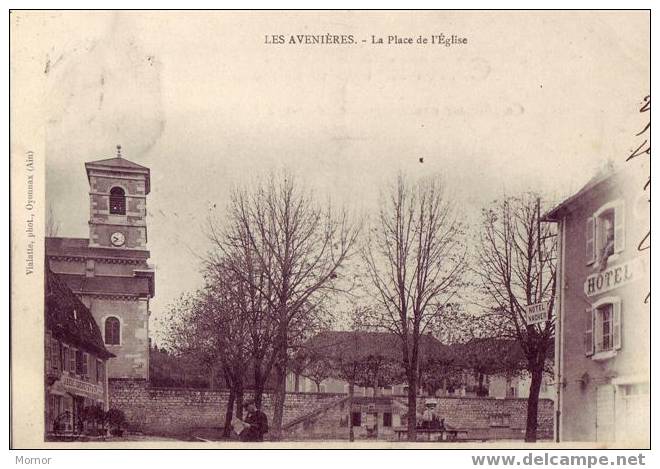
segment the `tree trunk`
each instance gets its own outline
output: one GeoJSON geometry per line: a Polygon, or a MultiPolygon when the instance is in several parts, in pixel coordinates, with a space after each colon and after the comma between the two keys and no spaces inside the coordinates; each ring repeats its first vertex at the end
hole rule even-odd
{"type": "Polygon", "coordinates": [[[212,364],[210,367],[209,374],[209,389],[214,391],[215,387],[215,378],[216,372],[215,368],[212,364]]]}
{"type": "Polygon", "coordinates": [[[322,392],[320,390],[320,382],[315,382],[317,390],[317,394],[318,393],[322,392]]]}
{"type": "Polygon", "coordinates": [[[272,439],[278,441],[281,437],[281,431],[283,420],[284,406],[286,395],[287,352],[286,345],[286,339],[280,341],[277,364],[275,364],[276,382],[273,398],[274,413],[273,414],[273,424],[272,439]]]}
{"type": "Polygon", "coordinates": [[[408,441],[416,441],[416,429],[417,421],[416,423],[417,409],[417,377],[414,368],[410,366],[408,373],[408,420],[407,424],[408,430],[408,441]]]}
{"type": "Polygon", "coordinates": [[[527,418],[526,425],[525,442],[536,442],[537,438],[538,416],[538,412],[539,394],[543,377],[543,361],[539,364],[534,363],[530,370],[532,377],[529,395],[527,403],[527,418]]]}
{"type": "Polygon", "coordinates": [[[254,363],[254,396],[253,396],[255,407],[261,411],[263,393],[265,382],[266,377],[262,370],[262,360],[255,358],[254,363]]]}
{"type": "Polygon", "coordinates": [[[244,393],[243,386],[242,382],[240,382],[235,384],[235,391],[236,399],[235,397],[236,410],[236,414],[237,418],[243,420],[244,393]]]}
{"type": "Polygon", "coordinates": [[[253,396],[254,404],[257,409],[261,410],[262,406],[263,398],[264,380],[261,376],[257,379],[257,375],[255,372],[255,378],[253,396]]]}
{"type": "Polygon", "coordinates": [[[299,392],[300,390],[300,384],[299,380],[300,376],[298,373],[295,373],[295,381],[294,388],[295,392],[299,392]]]}
{"type": "Polygon", "coordinates": [[[354,433],[352,421],[353,404],[354,388],[354,384],[352,380],[349,383],[349,387],[348,410],[348,416],[349,438],[349,442],[353,442],[355,438],[354,433]]]}
{"type": "Polygon", "coordinates": [[[233,409],[235,401],[235,392],[230,387],[228,401],[225,414],[225,420],[223,434],[223,438],[230,438],[231,432],[231,421],[233,418],[233,409]]]}

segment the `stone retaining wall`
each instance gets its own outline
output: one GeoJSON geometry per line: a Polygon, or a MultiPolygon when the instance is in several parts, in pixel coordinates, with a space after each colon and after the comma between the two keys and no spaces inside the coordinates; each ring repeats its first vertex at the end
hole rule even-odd
{"type": "MultiPolygon", "coordinates": [[[[228,398],[228,391],[179,388],[151,388],[146,381],[120,380],[109,380],[110,406],[124,410],[130,430],[151,434],[168,434],[179,435],[193,433],[195,429],[222,427],[228,398]]],[[[437,412],[452,427],[470,430],[467,438],[480,439],[524,439],[527,403],[526,399],[506,399],[445,397],[436,399],[438,403],[437,412]]],[[[348,437],[346,395],[326,393],[287,393],[284,414],[285,434],[293,439],[343,439],[348,437]]],[[[539,403],[538,439],[552,439],[553,429],[553,402],[542,398],[539,403]]],[[[270,394],[263,394],[263,408],[271,423],[273,411],[270,394]]],[[[406,397],[394,396],[399,408],[406,406],[406,397]]],[[[422,414],[424,398],[419,398],[418,403],[418,413],[422,414]]],[[[248,392],[244,399],[251,398],[248,392]]]]}
{"type": "MultiPolygon", "coordinates": [[[[129,430],[155,434],[184,434],[195,428],[223,427],[229,393],[225,390],[211,390],[184,388],[151,388],[146,381],[128,380],[109,380],[109,393],[110,407],[119,408],[125,413],[129,430]]],[[[288,393],[285,401],[284,424],[315,410],[335,400],[343,398],[344,394],[316,393],[288,393]]],[[[263,394],[263,409],[271,423],[273,414],[270,394],[263,394]]],[[[246,393],[245,400],[250,399],[250,394],[246,393]]]]}

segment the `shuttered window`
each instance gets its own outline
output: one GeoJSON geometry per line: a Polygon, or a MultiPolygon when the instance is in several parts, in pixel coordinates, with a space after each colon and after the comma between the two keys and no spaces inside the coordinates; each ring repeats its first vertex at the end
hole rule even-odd
{"type": "Polygon", "coordinates": [[[87,375],[88,371],[88,361],[87,354],[80,350],[75,351],[75,369],[77,374],[82,376],[87,375]]]}
{"type": "Polygon", "coordinates": [[[613,347],[615,351],[621,348],[621,300],[612,303],[613,309],[613,317],[612,321],[613,333],[613,347]]]}
{"type": "Polygon", "coordinates": [[[96,373],[97,383],[103,383],[104,381],[104,365],[102,361],[100,360],[96,360],[96,373]]]}
{"type": "Polygon", "coordinates": [[[70,347],[69,352],[69,369],[68,369],[70,373],[75,374],[77,369],[76,364],[76,350],[70,347]]]}
{"type": "Polygon", "coordinates": [[[60,343],[57,339],[51,338],[51,344],[50,351],[51,349],[50,363],[52,370],[60,370],[60,343]]]}
{"type": "Polygon", "coordinates": [[[596,261],[601,270],[607,266],[607,260],[609,256],[624,251],[625,247],[625,205],[623,200],[618,200],[604,205],[591,216],[586,219],[585,246],[586,263],[589,264],[596,261]]]}
{"type": "Polygon", "coordinates": [[[621,348],[622,344],[622,314],[621,301],[619,297],[608,297],[602,299],[592,307],[585,311],[585,352],[587,356],[596,353],[615,351],[621,348]],[[587,319],[591,316],[591,320],[587,319]]]}
{"type": "Polygon", "coordinates": [[[623,251],[625,247],[625,206],[622,200],[615,205],[614,236],[614,252],[617,253],[623,251]]]}
{"type": "Polygon", "coordinates": [[[593,318],[594,314],[593,309],[590,307],[585,310],[584,317],[584,326],[585,330],[584,335],[584,343],[585,355],[589,356],[593,355],[594,351],[593,329],[593,325],[594,321],[593,318]]]}
{"type": "Polygon", "coordinates": [[[92,355],[87,355],[88,368],[88,372],[89,376],[91,382],[97,382],[97,377],[96,375],[97,371],[96,364],[96,360],[94,356],[92,355]]]}
{"type": "Polygon", "coordinates": [[[586,221],[586,257],[587,263],[593,262],[595,258],[595,244],[594,240],[595,234],[595,221],[594,217],[590,216],[586,221]]]}
{"type": "Polygon", "coordinates": [[[62,345],[62,369],[63,371],[67,371],[69,370],[68,365],[69,367],[69,349],[66,345],[62,345]]]}

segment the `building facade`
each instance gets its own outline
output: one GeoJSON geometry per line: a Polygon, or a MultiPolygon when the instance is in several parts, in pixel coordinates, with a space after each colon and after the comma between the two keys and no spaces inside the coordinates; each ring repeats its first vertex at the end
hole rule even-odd
{"type": "MultiPolygon", "coordinates": [[[[528,398],[531,385],[531,378],[527,372],[519,376],[514,376],[494,375],[489,377],[488,388],[488,396],[500,399],[511,398],[528,398]]],[[[548,374],[544,374],[539,392],[539,399],[545,399],[554,400],[556,396],[556,391],[553,381],[553,376],[548,374]]]]}
{"type": "Polygon", "coordinates": [[[650,425],[650,306],[647,301],[647,294],[650,290],[650,251],[643,248],[643,241],[650,226],[650,210],[644,187],[647,175],[633,167],[593,178],[585,187],[547,214],[546,220],[558,223],[560,242],[557,285],[558,316],[556,330],[555,383],[559,383],[556,402],[558,440],[563,441],[588,441],[648,444],[650,425]]]}
{"type": "Polygon", "coordinates": [[[104,343],[108,350],[117,357],[110,362],[108,373],[110,378],[149,379],[149,301],[154,295],[154,272],[148,263],[149,253],[147,249],[146,198],[150,191],[150,169],[122,158],[119,146],[116,157],[85,163],[89,187],[90,212],[89,223],[89,238],[46,238],[46,255],[52,270],[59,275],[91,312],[101,331],[104,343]]]}
{"type": "Polygon", "coordinates": [[[46,262],[45,297],[45,423],[46,438],[50,435],[82,434],[90,423],[85,416],[93,406],[103,411],[108,411],[107,362],[114,356],[104,346],[101,333],[89,310],[61,279],[49,269],[46,262]]]}

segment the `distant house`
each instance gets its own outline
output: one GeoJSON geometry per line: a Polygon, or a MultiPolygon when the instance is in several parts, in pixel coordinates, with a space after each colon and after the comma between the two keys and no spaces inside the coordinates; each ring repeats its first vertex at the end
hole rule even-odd
{"type": "MultiPolygon", "coordinates": [[[[466,343],[444,344],[431,335],[425,333],[422,337],[420,349],[420,366],[421,374],[418,395],[424,397],[484,397],[488,396],[500,398],[527,397],[529,392],[529,383],[524,376],[507,381],[499,372],[489,372],[503,362],[502,366],[519,367],[522,359],[521,351],[514,341],[503,339],[474,339],[466,343]]],[[[377,332],[324,331],[310,339],[303,347],[297,359],[306,362],[292,369],[287,378],[286,390],[292,392],[348,393],[348,383],[331,372],[331,360],[316,367],[313,359],[325,360],[333,356],[335,362],[340,354],[353,354],[364,358],[375,357],[397,364],[401,362],[402,352],[399,338],[392,333],[377,332]]],[[[356,384],[354,394],[361,397],[386,396],[402,396],[407,394],[407,383],[401,367],[397,365],[400,372],[381,377],[381,386],[363,386],[356,384]]],[[[547,386],[548,382],[544,380],[544,386],[540,397],[545,398],[553,395],[547,386]]]]}
{"type": "MultiPolygon", "coordinates": [[[[323,331],[310,339],[305,343],[296,359],[304,361],[309,360],[313,363],[315,359],[331,359],[332,361],[352,359],[376,359],[381,360],[383,371],[377,378],[381,385],[362,385],[356,383],[354,391],[356,396],[401,395],[407,393],[407,386],[400,369],[392,370],[391,364],[400,364],[402,355],[400,340],[395,334],[385,332],[323,331]]],[[[348,393],[348,383],[346,379],[340,379],[330,373],[330,366],[321,366],[319,372],[315,374],[303,363],[298,370],[294,369],[289,374],[287,380],[287,392],[311,392],[348,393]]],[[[420,362],[430,357],[448,356],[449,348],[431,335],[422,335],[420,347],[420,362]]],[[[420,388],[420,394],[425,392],[420,388]]]]}
{"type": "MultiPolygon", "coordinates": [[[[520,376],[493,375],[489,377],[488,391],[488,396],[500,399],[513,398],[528,398],[531,384],[531,379],[527,373],[520,376]]],[[[556,395],[556,390],[554,384],[553,377],[545,373],[539,393],[539,399],[545,399],[554,400],[556,395]]]]}
{"type": "Polygon", "coordinates": [[[90,311],[59,277],[51,271],[46,261],[45,278],[45,422],[45,434],[79,434],[85,432],[87,425],[84,416],[88,409],[95,407],[107,412],[108,404],[107,361],[115,356],[106,349],[101,333],[90,311]]]}

